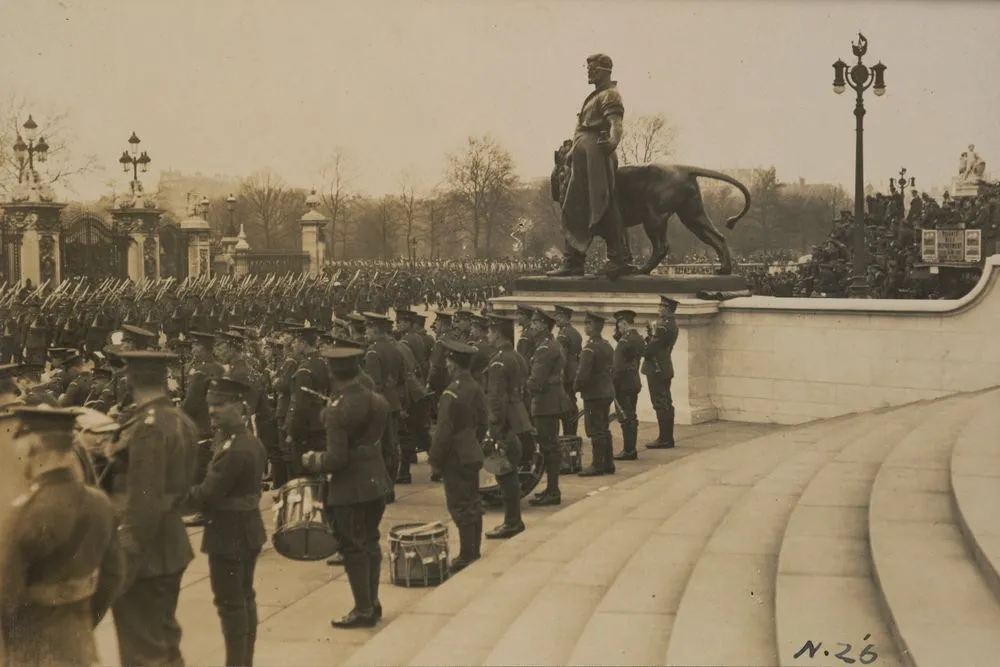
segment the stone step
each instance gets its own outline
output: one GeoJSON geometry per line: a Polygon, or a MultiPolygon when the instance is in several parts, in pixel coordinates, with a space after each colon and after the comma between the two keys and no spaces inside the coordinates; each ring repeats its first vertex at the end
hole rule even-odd
{"type": "Polygon", "coordinates": [[[652,633],[640,632],[643,627],[663,626],[686,584],[687,575],[717,521],[741,494],[805,443],[820,441],[839,430],[859,427],[851,419],[804,426],[725,448],[701,452],[608,488],[561,511],[506,544],[427,596],[411,613],[402,615],[353,655],[347,664],[539,664],[594,663],[594,644],[620,650],[634,647],[628,655],[596,656],[597,663],[638,664],[662,661],[665,651],[663,629],[652,633]],[[683,561],[675,567],[661,566],[668,558],[683,561]],[[640,635],[646,637],[645,642],[628,639],[640,635]],[[612,643],[598,640],[621,636],[612,643]]]}
{"type": "Polygon", "coordinates": [[[1000,527],[997,523],[996,513],[1000,505],[1000,448],[996,434],[1000,431],[1000,411],[983,409],[973,417],[963,430],[952,453],[951,464],[951,478],[953,499],[960,529],[979,566],[981,573],[996,597],[1000,600],[1000,527]]]}
{"type": "Polygon", "coordinates": [[[778,661],[775,633],[775,595],[778,558],[789,517],[805,488],[822,467],[848,446],[871,437],[888,418],[882,414],[867,414],[853,419],[848,425],[812,442],[802,442],[777,465],[773,465],[762,475],[763,469],[751,467],[723,479],[731,484],[745,484],[744,490],[711,532],[704,549],[698,556],[680,603],[672,629],[665,664],[670,665],[710,664],[715,665],[775,665],[778,661]],[[705,641],[707,628],[711,628],[712,641],[705,641]]]}
{"type": "Polygon", "coordinates": [[[871,563],[868,545],[868,505],[879,462],[873,459],[884,458],[896,443],[918,432],[961,403],[949,401],[936,404],[908,406],[883,417],[874,428],[825,462],[806,487],[792,512],[784,534],[778,559],[775,613],[778,665],[826,665],[836,661],[836,653],[851,645],[851,650],[843,656],[856,660],[861,650],[871,642],[880,665],[901,665],[871,574],[871,563]]]}
{"type": "Polygon", "coordinates": [[[990,591],[964,541],[952,503],[950,465],[958,434],[973,416],[981,411],[994,409],[997,393],[962,396],[954,409],[943,408],[934,419],[893,448],[878,471],[872,491],[869,512],[869,537],[874,578],[902,659],[915,667],[931,667],[961,664],[968,667],[995,665],[1000,654],[1000,604],[990,591]]]}

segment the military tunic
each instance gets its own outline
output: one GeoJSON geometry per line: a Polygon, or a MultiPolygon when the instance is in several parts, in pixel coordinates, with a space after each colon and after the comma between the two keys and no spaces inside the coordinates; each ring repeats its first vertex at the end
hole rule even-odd
{"type": "Polygon", "coordinates": [[[467,370],[459,370],[455,378],[442,394],[438,409],[438,421],[432,437],[429,459],[432,467],[441,472],[444,482],[447,507],[452,518],[458,526],[471,525],[481,520],[483,511],[479,488],[479,474],[484,458],[480,443],[486,434],[489,422],[488,408],[485,393],[467,370]]]}
{"type": "Polygon", "coordinates": [[[578,410],[574,385],[583,344],[582,337],[578,330],[568,323],[559,327],[557,339],[563,349],[566,362],[564,373],[564,389],[570,401],[570,408],[563,418],[563,432],[567,435],[577,435],[577,414],[578,410]]]}
{"type": "Polygon", "coordinates": [[[639,373],[639,362],[644,352],[644,340],[635,329],[631,329],[618,341],[614,354],[613,377],[616,402],[619,414],[619,421],[622,431],[625,451],[634,453],[638,427],[637,406],[638,396],[642,386],[639,373]]]}
{"type": "Polygon", "coordinates": [[[69,468],[57,468],[41,474],[33,482],[28,492],[15,500],[14,515],[2,540],[8,552],[0,595],[0,625],[3,639],[4,663],[11,666],[92,665],[98,662],[93,629],[104,616],[121,589],[125,574],[123,556],[117,539],[115,510],[108,498],[99,490],[83,485],[69,468]]]}

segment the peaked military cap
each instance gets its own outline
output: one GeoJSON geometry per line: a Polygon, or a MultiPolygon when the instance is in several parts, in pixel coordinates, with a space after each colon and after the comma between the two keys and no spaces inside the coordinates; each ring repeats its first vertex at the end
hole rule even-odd
{"type": "Polygon", "coordinates": [[[321,354],[333,368],[347,369],[358,368],[362,359],[365,354],[364,350],[346,346],[323,349],[321,354]]]}
{"type": "Polygon", "coordinates": [[[679,306],[679,301],[664,295],[660,295],[660,304],[675,309],[679,306]]]}
{"type": "Polygon", "coordinates": [[[523,304],[516,304],[516,314],[525,314],[530,315],[534,312],[535,308],[529,305],[523,304]]]}
{"type": "Polygon", "coordinates": [[[364,324],[365,320],[364,316],[358,313],[353,312],[346,315],[346,318],[351,321],[360,324],[364,324]]]}
{"type": "Polygon", "coordinates": [[[471,318],[471,324],[486,330],[489,326],[489,319],[478,315],[473,315],[471,318]]]}
{"type": "Polygon", "coordinates": [[[169,364],[179,359],[179,355],[169,352],[150,350],[136,350],[134,351],[120,351],[119,356],[128,363],[130,367],[165,367],[169,364]]]}
{"type": "Polygon", "coordinates": [[[60,361],[59,364],[62,367],[69,367],[85,360],[85,357],[80,353],[74,350],[72,354],[70,354],[60,361]]]}
{"type": "Polygon", "coordinates": [[[412,316],[413,321],[421,325],[425,324],[427,319],[426,315],[419,313],[414,312],[412,316]]]}
{"type": "Polygon", "coordinates": [[[158,338],[158,334],[143,328],[130,324],[124,324],[121,328],[122,332],[128,336],[135,338],[140,338],[150,340],[158,338]]]}
{"type": "Polygon", "coordinates": [[[535,308],[532,315],[533,319],[538,319],[549,325],[554,325],[555,321],[554,316],[546,312],[541,308],[535,308]]]}
{"type": "Polygon", "coordinates": [[[556,313],[571,316],[574,314],[574,310],[566,306],[559,305],[555,305],[554,310],[556,313]]]}
{"type": "Polygon", "coordinates": [[[241,344],[246,341],[245,337],[240,333],[236,331],[226,331],[224,332],[220,332],[216,335],[216,339],[229,343],[237,344],[241,344]]]}
{"type": "Polygon", "coordinates": [[[193,343],[197,342],[202,344],[209,345],[214,344],[216,337],[214,334],[197,331],[189,331],[185,337],[193,343]]]}
{"type": "Polygon", "coordinates": [[[404,319],[411,319],[415,314],[412,310],[401,308],[395,309],[396,318],[397,320],[404,319]]]}
{"type": "Polygon", "coordinates": [[[598,53],[587,57],[586,61],[588,65],[592,65],[599,69],[610,71],[613,69],[613,62],[609,55],[598,53]]]}
{"type": "Polygon", "coordinates": [[[333,341],[336,346],[341,348],[363,350],[367,347],[366,343],[350,339],[349,338],[333,336],[333,341]]]}
{"type": "Polygon", "coordinates": [[[95,368],[92,372],[93,377],[98,379],[107,380],[113,378],[113,370],[109,368],[100,367],[102,368],[95,368]]]}
{"type": "MultiPolygon", "coordinates": [[[[14,409],[13,413],[20,423],[14,434],[14,438],[33,433],[41,435],[57,434],[71,436],[75,428],[77,412],[71,410],[52,408],[23,407],[14,409]]],[[[73,441],[71,437],[67,437],[62,440],[63,449],[71,449],[73,441]]]]}
{"type": "Polygon", "coordinates": [[[442,345],[446,350],[450,356],[465,356],[470,357],[478,351],[475,347],[454,339],[446,339],[441,341],[442,345]]]}
{"type": "Polygon", "coordinates": [[[210,380],[208,388],[208,397],[218,401],[238,402],[243,400],[248,394],[252,392],[252,388],[243,383],[231,378],[223,377],[210,380]]]}
{"type": "Polygon", "coordinates": [[[452,314],[446,311],[440,311],[435,314],[435,322],[442,321],[450,324],[452,321],[452,314]]]}
{"type": "Polygon", "coordinates": [[[625,309],[617,311],[613,315],[616,321],[623,320],[630,324],[634,323],[636,315],[635,311],[625,309]]]}
{"type": "Polygon", "coordinates": [[[516,324],[516,318],[510,314],[499,312],[492,312],[487,315],[486,318],[495,324],[508,324],[512,325],[516,324]]]}
{"type": "Polygon", "coordinates": [[[372,312],[364,312],[362,315],[366,325],[371,324],[386,325],[391,323],[391,320],[388,315],[372,312]]]}
{"type": "Polygon", "coordinates": [[[592,320],[598,322],[602,324],[606,321],[608,315],[601,313],[597,313],[597,312],[589,310],[585,312],[585,320],[592,320]]]}
{"type": "Polygon", "coordinates": [[[55,360],[58,360],[64,358],[70,354],[76,352],[76,350],[70,348],[60,347],[53,347],[48,349],[48,356],[55,360]]]}

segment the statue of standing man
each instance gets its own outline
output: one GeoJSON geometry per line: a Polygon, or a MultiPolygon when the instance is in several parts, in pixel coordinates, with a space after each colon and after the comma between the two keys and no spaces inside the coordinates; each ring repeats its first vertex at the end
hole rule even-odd
{"type": "Polygon", "coordinates": [[[624,105],[615,80],[611,80],[612,59],[603,53],[587,57],[586,63],[589,83],[596,89],[586,97],[579,114],[573,140],[565,143],[557,158],[565,159],[566,169],[553,172],[552,195],[560,203],[565,243],[563,266],[546,274],[553,277],[582,276],[587,251],[595,234],[603,238],[606,244],[607,261],[602,270],[610,279],[635,271],[627,262],[622,220],[615,194],[615,176],[618,164],[616,150],[623,136],[624,105]],[[556,181],[566,177],[566,184],[556,181]]]}

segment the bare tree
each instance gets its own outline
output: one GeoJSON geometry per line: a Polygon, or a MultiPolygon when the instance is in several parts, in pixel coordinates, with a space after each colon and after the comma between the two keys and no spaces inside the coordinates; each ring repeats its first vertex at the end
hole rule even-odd
{"type": "Polygon", "coordinates": [[[43,138],[48,146],[45,164],[39,165],[36,160],[35,167],[42,182],[51,185],[57,184],[73,192],[73,178],[104,170],[97,156],[75,154],[71,148],[70,115],[68,111],[52,107],[16,93],[11,93],[4,99],[0,100],[0,191],[9,197],[15,185],[27,175],[27,161],[20,161],[12,148],[23,131],[22,126],[31,113],[38,126],[39,139],[43,138]]]}
{"type": "MultiPolygon", "coordinates": [[[[330,220],[329,235],[332,254],[336,245],[338,228],[345,227],[349,212],[348,208],[353,199],[352,195],[354,176],[354,165],[345,149],[337,145],[328,160],[319,171],[319,176],[321,187],[316,190],[321,200],[323,210],[330,220]]],[[[343,240],[346,244],[346,235],[342,234],[343,240]]]]}
{"type": "Polygon", "coordinates": [[[411,251],[415,256],[416,244],[415,228],[417,208],[416,192],[419,188],[419,182],[418,177],[412,169],[407,169],[400,173],[399,177],[400,189],[400,207],[405,235],[406,250],[408,258],[416,259],[410,255],[411,251]]]}
{"type": "Polygon", "coordinates": [[[772,166],[767,169],[760,169],[755,171],[753,182],[751,189],[753,204],[747,218],[758,224],[763,236],[763,250],[768,251],[772,250],[772,229],[775,225],[777,208],[784,184],[779,181],[776,175],[776,168],[772,166]]]}
{"type": "Polygon", "coordinates": [[[394,248],[394,243],[396,235],[395,225],[398,211],[398,205],[392,196],[387,195],[382,197],[378,200],[376,209],[378,225],[380,248],[380,256],[384,258],[389,257],[394,248]]]}
{"type": "Polygon", "coordinates": [[[669,124],[664,114],[655,114],[635,117],[624,121],[623,136],[618,148],[620,163],[624,165],[646,164],[672,155],[677,134],[677,128],[669,124]]]}
{"type": "MultiPolygon", "coordinates": [[[[260,230],[264,247],[272,248],[276,239],[292,220],[301,215],[304,200],[303,193],[290,190],[277,175],[269,170],[255,172],[241,183],[240,198],[244,201],[249,215],[260,230]]],[[[288,235],[282,235],[283,245],[288,246],[288,235]]]]}
{"type": "Polygon", "coordinates": [[[449,154],[448,162],[447,182],[451,191],[462,205],[469,217],[472,246],[475,255],[490,254],[493,248],[495,226],[510,200],[518,181],[512,156],[489,136],[469,137],[464,152],[449,154]]]}

